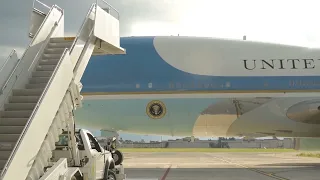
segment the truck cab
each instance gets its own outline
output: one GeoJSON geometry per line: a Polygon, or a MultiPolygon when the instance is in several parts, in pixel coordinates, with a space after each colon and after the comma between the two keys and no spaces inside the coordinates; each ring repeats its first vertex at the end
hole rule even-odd
{"type": "Polygon", "coordinates": [[[55,162],[61,158],[67,158],[69,167],[79,167],[84,179],[114,179],[118,180],[121,179],[125,179],[124,171],[122,166],[116,166],[113,158],[111,152],[104,149],[90,131],[83,129],[75,129],[74,132],[66,130],[63,130],[62,134],[59,135],[59,140],[55,144],[56,148],[53,152],[52,160],[55,162]],[[70,135],[74,133],[74,136],[70,135]],[[75,146],[77,148],[71,148],[75,146]]]}

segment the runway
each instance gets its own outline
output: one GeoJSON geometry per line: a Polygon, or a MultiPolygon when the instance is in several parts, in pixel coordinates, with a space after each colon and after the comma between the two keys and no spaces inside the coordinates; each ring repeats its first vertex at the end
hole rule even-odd
{"type": "Polygon", "coordinates": [[[125,171],[127,175],[127,180],[183,180],[268,180],[319,180],[320,174],[320,159],[315,158],[297,157],[295,153],[226,153],[174,153],[169,152],[145,153],[138,152],[136,153],[124,153],[125,157],[124,163],[125,171]]]}

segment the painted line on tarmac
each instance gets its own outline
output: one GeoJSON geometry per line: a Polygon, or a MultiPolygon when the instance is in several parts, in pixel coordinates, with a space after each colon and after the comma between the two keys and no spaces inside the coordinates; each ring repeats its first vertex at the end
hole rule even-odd
{"type": "Polygon", "coordinates": [[[274,179],[281,180],[291,180],[289,179],[275,175],[274,173],[270,173],[263,171],[260,170],[255,168],[251,168],[247,166],[240,164],[232,162],[223,158],[218,157],[214,156],[213,157],[210,153],[209,155],[212,157],[216,159],[227,163],[230,164],[246,169],[260,174],[267,176],[274,179]]]}
{"type": "Polygon", "coordinates": [[[170,171],[172,165],[170,165],[165,172],[161,179],[161,180],[165,180],[170,171]]]}
{"type": "MultiPolygon", "coordinates": [[[[158,180],[160,179],[156,179],[144,178],[126,178],[126,180],[158,180]]],[[[101,178],[101,180],[102,180],[102,179],[101,178]]]]}

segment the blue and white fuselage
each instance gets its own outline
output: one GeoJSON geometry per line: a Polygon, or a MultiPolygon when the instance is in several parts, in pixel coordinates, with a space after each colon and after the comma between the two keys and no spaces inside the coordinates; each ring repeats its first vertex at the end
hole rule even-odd
{"type": "Polygon", "coordinates": [[[320,104],[319,92],[320,86],[320,49],[256,42],[207,38],[167,36],[169,37],[121,37],[121,47],[125,48],[127,53],[123,55],[93,56],[90,61],[81,80],[83,85],[82,94],[84,96],[83,107],[76,111],[76,118],[78,124],[86,127],[135,133],[182,136],[267,136],[271,135],[293,137],[297,136],[310,137],[320,137],[320,112],[318,108],[320,104]]]}

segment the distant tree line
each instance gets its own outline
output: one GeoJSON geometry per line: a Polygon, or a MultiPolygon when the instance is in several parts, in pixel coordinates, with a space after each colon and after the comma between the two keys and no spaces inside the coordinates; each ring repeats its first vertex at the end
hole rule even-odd
{"type": "Polygon", "coordinates": [[[212,148],[230,148],[229,144],[227,143],[229,142],[221,142],[224,141],[232,141],[237,140],[233,137],[229,138],[219,137],[218,140],[218,142],[216,143],[213,142],[209,143],[209,146],[212,148]]]}

